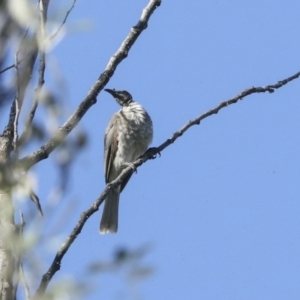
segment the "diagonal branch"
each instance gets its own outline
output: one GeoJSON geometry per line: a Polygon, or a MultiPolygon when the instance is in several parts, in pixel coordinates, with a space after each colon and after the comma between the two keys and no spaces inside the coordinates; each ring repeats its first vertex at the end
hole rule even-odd
{"type": "Polygon", "coordinates": [[[236,96],[226,101],[220,103],[219,105],[185,124],[182,128],[177,131],[168,139],[157,148],[151,148],[130,166],[124,169],[120,175],[113,181],[111,183],[107,184],[104,190],[96,201],[85,211],[81,215],[79,220],[69,236],[66,239],[58,251],[49,269],[43,276],[39,287],[37,291],[37,295],[43,294],[52,278],[57,271],[60,270],[61,263],[64,256],[72,244],[81,232],[82,229],[89,217],[97,211],[111,189],[122,183],[124,179],[134,172],[136,169],[150,159],[152,159],[166,148],[172,144],[190,128],[194,125],[199,125],[202,120],[214,114],[216,114],[222,109],[236,103],[246,97],[252,94],[268,92],[271,93],[292,81],[300,77],[300,72],[299,72],[285,79],[280,81],[275,84],[261,87],[252,87],[243,91],[236,96]]]}
{"type": "Polygon", "coordinates": [[[295,74],[274,84],[266,86],[260,87],[253,87],[246,89],[239,94],[232,98],[226,101],[222,102],[216,107],[199,116],[195,119],[190,121],[186,124],[179,130],[172,135],[172,137],[167,140],[162,144],[158,147],[158,151],[156,154],[163,150],[171,144],[192,126],[199,125],[201,121],[210,116],[218,113],[222,109],[236,103],[241,100],[245,97],[257,93],[263,93],[267,92],[271,93],[275,92],[275,90],[280,88],[290,82],[300,77],[300,71],[295,74]]]}
{"type": "Polygon", "coordinates": [[[100,92],[105,86],[113,75],[117,67],[127,56],[129,51],[143,30],[147,28],[147,24],[150,17],[155,10],[160,4],[162,0],[150,0],[148,4],[144,9],[137,25],[131,28],[130,32],[114,55],[110,59],[104,71],[92,87],[85,98],[80,104],[73,114],[69,118],[54,134],[53,137],[36,151],[30,154],[19,161],[20,165],[25,169],[28,169],[40,161],[47,158],[55,148],[63,142],[66,137],[75,127],[90,108],[93,105],[97,102],[97,97],[100,92]]]}

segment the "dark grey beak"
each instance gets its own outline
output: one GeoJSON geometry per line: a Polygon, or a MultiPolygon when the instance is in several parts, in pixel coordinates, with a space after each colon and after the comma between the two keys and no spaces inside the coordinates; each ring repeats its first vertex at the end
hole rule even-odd
{"type": "Polygon", "coordinates": [[[118,93],[115,89],[105,89],[103,90],[109,93],[114,97],[115,97],[119,94],[118,93]]]}
{"type": "Polygon", "coordinates": [[[104,90],[112,95],[121,106],[125,106],[127,105],[133,101],[132,98],[131,94],[124,90],[122,91],[118,91],[114,89],[104,89],[104,90]]]}

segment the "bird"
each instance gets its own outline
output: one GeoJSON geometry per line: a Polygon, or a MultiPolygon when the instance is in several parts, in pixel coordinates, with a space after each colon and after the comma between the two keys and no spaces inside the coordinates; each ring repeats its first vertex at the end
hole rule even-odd
{"type": "MultiPolygon", "coordinates": [[[[131,94],[125,90],[105,89],[105,91],[112,95],[121,107],[111,118],[105,131],[104,146],[104,164],[105,182],[107,184],[114,180],[119,176],[123,169],[133,162],[146,152],[153,139],[153,124],[151,118],[145,109],[138,103],[134,101],[131,94]]],[[[124,179],[122,183],[114,188],[110,189],[104,203],[104,207],[100,224],[100,234],[116,233],[118,229],[118,220],[119,200],[120,194],[123,190],[131,177],[131,174],[124,179]]]]}

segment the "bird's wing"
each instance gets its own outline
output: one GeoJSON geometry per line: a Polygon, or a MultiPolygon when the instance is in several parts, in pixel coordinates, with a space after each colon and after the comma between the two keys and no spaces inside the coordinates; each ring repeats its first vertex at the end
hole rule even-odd
{"type": "Polygon", "coordinates": [[[105,135],[104,144],[104,163],[105,179],[106,183],[110,182],[111,181],[110,177],[112,169],[113,162],[115,158],[118,146],[118,134],[119,118],[118,114],[115,114],[111,119],[107,127],[105,135]]]}

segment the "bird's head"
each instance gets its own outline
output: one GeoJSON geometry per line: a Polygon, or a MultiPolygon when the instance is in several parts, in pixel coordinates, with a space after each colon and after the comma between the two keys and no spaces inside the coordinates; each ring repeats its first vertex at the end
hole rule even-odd
{"type": "Polygon", "coordinates": [[[111,94],[121,106],[125,106],[127,105],[133,101],[132,97],[130,93],[124,90],[122,91],[118,91],[114,89],[105,89],[105,91],[111,94]]]}

